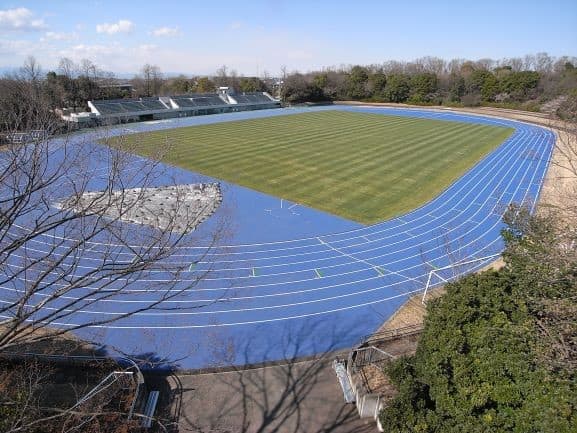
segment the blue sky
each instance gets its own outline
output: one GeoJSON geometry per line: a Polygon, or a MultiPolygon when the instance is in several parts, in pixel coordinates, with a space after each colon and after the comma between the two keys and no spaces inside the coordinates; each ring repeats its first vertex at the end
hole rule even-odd
{"type": "Polygon", "coordinates": [[[222,65],[246,75],[278,75],[283,64],[289,70],[307,71],[332,66],[381,63],[387,60],[410,60],[425,56],[434,56],[446,59],[463,58],[474,60],[484,58],[500,59],[544,52],[557,56],[577,56],[577,0],[513,0],[393,1],[259,0],[178,1],[140,0],[8,1],[0,0],[0,67],[20,66],[28,55],[34,55],[44,69],[54,68],[63,56],[78,62],[85,57],[104,69],[122,74],[137,73],[144,63],[156,64],[165,72],[182,72],[188,74],[211,74],[222,65]]]}

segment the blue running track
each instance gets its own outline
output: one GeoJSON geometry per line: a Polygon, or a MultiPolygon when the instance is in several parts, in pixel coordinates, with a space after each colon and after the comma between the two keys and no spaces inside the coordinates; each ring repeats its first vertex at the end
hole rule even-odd
{"type": "MultiPolygon", "coordinates": [[[[431,270],[440,269],[432,281],[436,284],[482,268],[503,250],[501,214],[509,203],[534,203],[539,195],[555,141],[553,133],[541,127],[514,121],[440,111],[380,108],[323,107],[318,110],[337,109],[514,127],[512,136],[431,202],[403,216],[369,226],[365,226],[224,182],[225,205],[234,222],[234,228],[227,242],[207,251],[206,246],[183,246],[164,264],[184,266],[189,271],[182,273],[172,290],[184,290],[183,296],[162,305],[163,309],[144,311],[101,327],[84,329],[77,332],[78,336],[99,340],[106,349],[116,348],[126,354],[163,361],[163,366],[186,369],[254,363],[306,356],[354,345],[361,337],[374,331],[410,296],[423,290],[431,270]],[[193,282],[205,272],[206,276],[198,285],[193,282]]],[[[150,290],[151,285],[162,284],[169,275],[160,270],[151,273],[142,286],[120,296],[98,302],[54,325],[66,327],[104,316],[113,316],[147,303],[162,295],[150,290]]],[[[117,134],[294,113],[312,109],[279,110],[249,112],[128,125],[110,132],[117,134]]],[[[167,171],[155,181],[160,185],[170,181],[187,182],[206,178],[169,166],[167,171]]],[[[83,258],[78,272],[89,272],[99,253],[109,248],[95,242],[83,258]]],[[[92,188],[97,189],[107,169],[106,161],[94,158],[92,188]]],[[[51,247],[54,234],[46,234],[46,243],[36,237],[33,247],[39,251],[51,247]]],[[[0,302],[10,298],[17,287],[7,285],[0,288],[0,302]]],[[[215,228],[210,219],[195,236],[202,238],[215,228]]],[[[93,149],[99,149],[91,132],[77,136],[76,140],[89,140],[93,149]]],[[[133,252],[127,249],[115,252],[119,259],[132,260],[133,252]]],[[[26,223],[20,221],[14,230],[26,229],[26,223]]],[[[54,140],[55,155],[60,142],[54,140]]],[[[18,266],[16,257],[10,265],[18,266]]]]}

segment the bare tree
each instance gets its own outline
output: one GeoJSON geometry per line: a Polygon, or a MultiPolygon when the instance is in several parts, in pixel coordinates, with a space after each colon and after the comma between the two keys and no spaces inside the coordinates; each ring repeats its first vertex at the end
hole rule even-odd
{"type": "Polygon", "coordinates": [[[70,58],[64,57],[60,59],[58,67],[58,72],[62,75],[69,79],[74,78],[78,73],[78,67],[70,58]]]}
{"type": "MultiPolygon", "coordinates": [[[[54,119],[48,107],[40,104],[19,115],[27,119],[16,119],[5,126],[24,135],[29,144],[7,142],[0,151],[0,322],[0,351],[16,350],[20,346],[54,338],[73,331],[96,325],[102,326],[145,310],[162,309],[165,301],[177,298],[205,275],[200,273],[194,280],[181,285],[178,278],[187,266],[171,258],[176,248],[194,243],[190,233],[198,222],[198,215],[185,204],[186,192],[173,185],[175,195],[172,207],[167,211],[156,210],[152,216],[162,223],[146,229],[125,222],[141,209],[158,177],[164,174],[160,161],[166,149],[159,151],[156,159],[136,162],[122,139],[112,139],[102,135],[108,146],[96,145],[62,136],[54,143],[48,137],[54,130],[54,119]],[[103,301],[125,295],[136,287],[143,296],[134,308],[112,315],[87,315],[81,313],[103,301]],[[165,283],[148,283],[147,279],[153,271],[165,273],[165,283]],[[56,326],[66,322],[66,329],[56,326]],[[100,161],[100,169],[94,166],[100,161]]],[[[215,243],[223,232],[217,229],[206,242],[215,243]]],[[[39,102],[31,98],[31,105],[39,102]]],[[[20,96],[28,97],[24,91],[20,96]]]]}
{"type": "Polygon", "coordinates": [[[563,108],[568,121],[551,121],[551,127],[556,129],[557,135],[557,141],[551,163],[552,163],[551,175],[552,179],[546,186],[551,192],[547,195],[548,202],[545,204],[549,208],[554,208],[560,215],[563,220],[574,226],[577,222],[577,98],[573,97],[569,97],[565,103],[563,108]]]}
{"type": "Polygon", "coordinates": [[[228,68],[226,65],[222,65],[221,67],[216,70],[216,73],[214,79],[216,85],[219,86],[224,86],[228,85],[229,77],[228,72],[228,68]]]}
{"type": "Polygon", "coordinates": [[[158,96],[160,93],[162,85],[162,73],[159,67],[156,65],[145,64],[141,70],[143,82],[145,96],[158,96]]]}
{"type": "Polygon", "coordinates": [[[34,56],[28,56],[20,70],[22,77],[32,83],[35,84],[41,79],[42,71],[40,64],[36,60],[34,56]]]}
{"type": "Polygon", "coordinates": [[[79,67],[81,74],[82,75],[89,78],[96,79],[99,75],[100,71],[96,65],[94,63],[87,59],[82,59],[80,63],[80,67],[79,67]]]}
{"type": "MultiPolygon", "coordinates": [[[[73,361],[64,362],[56,356],[40,355],[27,358],[20,356],[0,357],[0,430],[4,433],[50,433],[54,432],[115,433],[142,432],[142,420],[147,417],[143,412],[145,399],[139,397],[146,396],[143,378],[136,365],[121,364],[109,358],[90,356],[75,356],[73,361]]],[[[159,429],[154,431],[172,431],[163,418],[155,417],[159,429]]],[[[154,387],[163,384],[158,375],[148,375],[146,383],[150,379],[154,387]]],[[[169,394],[170,390],[164,388],[163,393],[169,394]]]]}
{"type": "Polygon", "coordinates": [[[38,396],[45,379],[50,375],[51,371],[44,366],[40,366],[34,361],[25,363],[17,368],[4,361],[0,361],[0,412],[2,416],[0,420],[0,430],[4,432],[15,432],[19,430],[25,430],[38,416],[38,396]]]}
{"type": "Polygon", "coordinates": [[[543,73],[547,73],[551,72],[553,65],[553,60],[547,53],[541,52],[542,53],[537,53],[535,56],[535,69],[539,72],[543,73]]]}

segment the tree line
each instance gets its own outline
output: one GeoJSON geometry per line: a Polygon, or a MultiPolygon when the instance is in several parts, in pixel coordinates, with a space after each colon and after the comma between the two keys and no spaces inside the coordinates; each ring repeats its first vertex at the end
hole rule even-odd
{"type": "Polygon", "coordinates": [[[493,105],[536,111],[553,100],[552,110],[565,117],[572,111],[568,109],[577,97],[577,57],[552,57],[544,52],[523,57],[499,60],[483,59],[475,61],[456,59],[448,61],[434,57],[426,57],[409,62],[388,61],[381,64],[346,66],[305,73],[295,72],[287,73],[286,67],[281,67],[281,77],[275,78],[266,73],[261,77],[243,76],[223,64],[212,76],[166,76],[158,65],[145,64],[132,79],[118,79],[113,73],[105,71],[89,60],[84,59],[77,63],[67,58],[61,58],[56,68],[45,73],[33,57],[28,58],[18,73],[0,78],[0,112],[3,120],[2,131],[26,128],[25,111],[34,103],[49,110],[68,108],[78,112],[88,110],[87,101],[98,99],[112,99],[214,92],[220,86],[230,87],[240,92],[266,91],[279,96],[287,104],[307,102],[347,100],[434,105],[463,106],[493,105]]]}
{"type": "Polygon", "coordinates": [[[218,69],[213,76],[186,76],[166,77],[157,65],[145,64],[132,79],[119,79],[113,73],[105,71],[89,60],[83,59],[78,64],[67,58],[62,58],[55,69],[45,73],[34,57],[28,57],[17,73],[6,75],[0,79],[0,132],[24,131],[31,130],[31,123],[37,123],[39,112],[43,112],[47,119],[46,123],[54,125],[58,122],[57,110],[68,109],[76,112],[88,110],[87,102],[91,100],[149,97],[195,93],[213,93],[221,86],[231,87],[240,92],[273,91],[274,79],[265,74],[262,78],[239,76],[237,72],[224,66],[218,69]]]}
{"type": "Polygon", "coordinates": [[[577,91],[577,59],[573,57],[555,58],[543,53],[520,58],[504,59],[499,61],[488,59],[474,61],[459,59],[448,61],[434,57],[426,57],[410,62],[389,61],[382,64],[365,66],[359,65],[327,69],[306,73],[295,72],[284,75],[282,97],[287,102],[349,100],[427,105],[448,105],[475,106],[483,104],[499,104],[536,111],[540,105],[559,96],[571,94],[575,95],[577,91]]]}

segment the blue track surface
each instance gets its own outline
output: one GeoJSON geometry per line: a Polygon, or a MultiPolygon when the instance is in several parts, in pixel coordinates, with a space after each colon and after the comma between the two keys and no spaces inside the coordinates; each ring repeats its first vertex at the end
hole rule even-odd
{"type": "MultiPolygon", "coordinates": [[[[205,271],[209,271],[206,278],[160,310],[144,311],[101,328],[78,331],[79,336],[99,339],[105,347],[115,347],[128,354],[152,356],[178,368],[197,368],[218,365],[253,363],[308,355],[353,345],[363,336],[372,332],[412,294],[423,290],[431,270],[454,266],[438,271],[438,276],[448,280],[484,267],[504,248],[500,235],[502,210],[510,203],[533,202],[538,197],[554,144],[554,136],[549,130],[519,122],[446,112],[423,110],[331,107],[318,109],[340,109],[514,127],[516,131],[509,139],[431,202],[403,216],[369,226],[365,226],[237,186],[224,184],[225,207],[222,211],[235,224],[226,244],[208,251],[202,246],[180,248],[166,263],[186,266],[195,263],[179,280],[173,290],[186,288],[205,271]],[[482,258],[486,259],[464,265],[458,263],[482,258]]],[[[169,278],[166,273],[159,271],[151,274],[138,290],[98,303],[57,325],[65,327],[106,315],[117,315],[161,296],[149,289],[169,278]]],[[[182,119],[177,121],[136,124],[114,130],[114,134],[294,113],[302,110],[272,110],[182,119]]],[[[155,182],[159,185],[176,180],[183,183],[205,178],[170,166],[155,182]]],[[[80,264],[87,271],[105,246],[94,243],[80,264]]],[[[102,181],[98,173],[107,172],[106,162],[95,158],[92,186],[96,190],[102,181]]],[[[206,223],[195,236],[201,239],[212,231],[219,215],[206,223]]],[[[129,249],[117,251],[119,259],[132,260],[134,254],[129,249]]],[[[8,299],[14,287],[0,287],[0,299],[8,299]]],[[[40,237],[33,246],[42,252],[43,243],[40,237]]],[[[92,149],[100,147],[92,141],[92,149]]],[[[138,185],[138,175],[132,181],[138,185]]],[[[86,140],[87,134],[77,140],[86,140]]]]}

